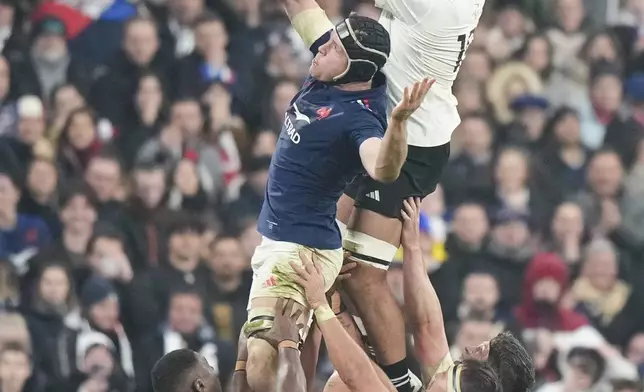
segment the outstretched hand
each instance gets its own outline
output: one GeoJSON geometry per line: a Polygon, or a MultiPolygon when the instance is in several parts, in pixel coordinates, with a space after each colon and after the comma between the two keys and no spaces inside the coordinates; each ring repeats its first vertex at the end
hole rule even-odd
{"type": "Polygon", "coordinates": [[[426,78],[419,82],[415,82],[410,91],[409,86],[404,89],[403,98],[393,110],[392,113],[392,119],[399,121],[406,121],[420,106],[435,81],[434,79],[426,78]]]}
{"type": "Polygon", "coordinates": [[[289,262],[296,274],[293,278],[295,282],[302,286],[305,292],[306,298],[310,305],[311,309],[316,309],[321,306],[327,304],[325,293],[325,285],[324,278],[322,274],[322,269],[318,263],[314,263],[305,252],[300,252],[299,255],[302,262],[302,266],[295,262],[289,262]]]}
{"type": "Polygon", "coordinates": [[[401,243],[404,249],[416,248],[420,248],[420,202],[421,204],[420,198],[409,198],[403,201],[403,209],[401,213],[403,220],[403,226],[401,238],[401,243]]]}

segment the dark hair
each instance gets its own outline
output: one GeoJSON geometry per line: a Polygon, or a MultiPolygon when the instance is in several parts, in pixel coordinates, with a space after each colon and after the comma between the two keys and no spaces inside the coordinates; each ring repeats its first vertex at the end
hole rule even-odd
{"type": "Polygon", "coordinates": [[[490,349],[487,363],[488,362],[497,373],[501,382],[503,392],[526,392],[531,388],[535,381],[535,376],[533,363],[530,356],[519,340],[514,337],[510,332],[504,332],[494,337],[490,342],[490,349]]]}
{"type": "Polygon", "coordinates": [[[110,161],[114,163],[118,166],[120,172],[123,173],[123,167],[122,162],[120,156],[115,148],[110,146],[111,147],[106,147],[101,149],[97,154],[93,155],[88,164],[87,167],[94,161],[99,160],[103,160],[110,161]]]}
{"type": "Polygon", "coordinates": [[[98,240],[102,238],[118,241],[122,244],[124,244],[124,238],[122,233],[114,226],[110,224],[106,223],[102,223],[97,225],[94,229],[93,235],[88,243],[87,248],[88,253],[91,253],[98,240]]]}
{"type": "Polygon", "coordinates": [[[458,361],[462,367],[460,382],[462,392],[502,392],[501,381],[500,383],[499,377],[491,365],[488,362],[469,359],[458,361]]]}
{"type": "Polygon", "coordinates": [[[210,242],[209,248],[211,251],[215,249],[219,244],[225,241],[234,241],[240,248],[241,250],[241,245],[240,240],[238,237],[231,235],[227,234],[223,234],[215,237],[211,243],[210,242]]]}
{"type": "Polygon", "coordinates": [[[567,357],[568,363],[572,366],[577,367],[582,372],[590,377],[591,377],[593,384],[597,383],[602,377],[606,369],[606,359],[595,349],[583,347],[574,347],[569,353],[567,357]]]}
{"type": "Polygon", "coordinates": [[[182,390],[186,390],[191,389],[186,384],[191,380],[186,380],[190,372],[194,370],[198,366],[199,360],[197,353],[189,349],[181,349],[170,352],[157,361],[152,370],[151,375],[152,385],[154,392],[176,392],[182,390]]]}
{"type": "Polygon", "coordinates": [[[569,116],[573,116],[579,121],[579,114],[577,110],[568,106],[562,106],[555,111],[545,125],[543,133],[541,137],[544,144],[548,147],[554,148],[558,145],[556,133],[555,129],[561,121],[569,116]]]}
{"type": "Polygon", "coordinates": [[[78,196],[85,198],[89,205],[97,212],[100,204],[96,195],[92,188],[84,182],[80,181],[69,185],[71,186],[66,187],[65,191],[61,194],[59,202],[61,209],[64,209],[72,199],[78,196]]]}
{"type": "Polygon", "coordinates": [[[533,41],[541,39],[541,40],[545,41],[548,47],[548,64],[545,69],[540,72],[541,79],[548,79],[554,70],[554,67],[552,63],[553,55],[554,51],[552,43],[548,37],[548,36],[542,33],[537,33],[529,36],[525,39],[523,46],[514,53],[513,57],[518,60],[523,61],[523,59],[527,54],[530,47],[533,41]]]}

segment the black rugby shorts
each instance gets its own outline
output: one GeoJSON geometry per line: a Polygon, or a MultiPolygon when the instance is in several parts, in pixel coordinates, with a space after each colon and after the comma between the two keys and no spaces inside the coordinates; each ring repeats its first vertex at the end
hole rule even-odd
{"type": "Polygon", "coordinates": [[[450,153],[450,142],[441,146],[431,147],[408,146],[408,155],[397,180],[390,184],[386,184],[375,181],[367,174],[361,175],[348,185],[344,193],[355,200],[355,206],[359,208],[372,211],[391,218],[400,218],[404,200],[410,197],[418,197],[422,198],[434,192],[441,178],[442,172],[448,161],[450,153]]]}

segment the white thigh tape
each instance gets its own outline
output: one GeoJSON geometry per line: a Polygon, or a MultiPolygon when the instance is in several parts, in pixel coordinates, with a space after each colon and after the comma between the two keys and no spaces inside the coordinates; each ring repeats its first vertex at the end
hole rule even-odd
{"type": "Polygon", "coordinates": [[[340,230],[342,238],[343,240],[346,236],[347,232],[347,227],[344,223],[337,219],[336,218],[336,222],[340,230]]]}
{"type": "Polygon", "coordinates": [[[366,234],[348,229],[343,240],[343,248],[352,253],[352,258],[359,262],[364,263],[377,268],[386,270],[389,266],[394,258],[398,250],[396,246],[375,238],[366,234]]]}

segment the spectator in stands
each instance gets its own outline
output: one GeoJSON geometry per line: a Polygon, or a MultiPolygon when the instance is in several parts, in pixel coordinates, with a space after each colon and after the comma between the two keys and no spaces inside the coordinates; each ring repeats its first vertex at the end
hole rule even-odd
{"type": "Polygon", "coordinates": [[[525,94],[517,97],[511,102],[510,106],[514,114],[514,120],[503,129],[499,138],[502,144],[515,145],[531,152],[538,152],[543,148],[545,131],[547,118],[547,110],[549,106],[549,102],[543,96],[532,94],[525,94]]]}
{"type": "Polygon", "coordinates": [[[596,149],[603,145],[614,149],[619,153],[625,166],[631,166],[636,150],[636,143],[642,135],[642,129],[627,115],[620,112],[623,100],[623,84],[620,78],[619,70],[613,65],[598,64],[592,71],[590,82],[590,94],[587,100],[579,99],[579,108],[582,118],[582,139],[585,145],[592,149],[596,149]]]}
{"type": "Polygon", "coordinates": [[[40,97],[44,100],[48,100],[55,87],[69,82],[73,84],[81,91],[88,91],[91,80],[91,75],[85,66],[77,59],[70,56],[66,39],[66,26],[61,20],[54,17],[47,17],[37,22],[32,31],[33,39],[29,56],[25,56],[22,60],[14,63],[13,67],[16,71],[19,82],[23,90],[40,97]]]}
{"type": "Polygon", "coordinates": [[[60,234],[60,224],[58,216],[58,210],[56,207],[56,199],[58,196],[58,192],[59,177],[57,168],[52,161],[40,158],[36,158],[31,163],[28,168],[24,192],[21,196],[18,209],[20,213],[30,215],[37,216],[43,219],[53,237],[58,238],[60,234]]]}
{"type": "Polygon", "coordinates": [[[71,376],[53,385],[50,389],[54,392],[81,391],[99,392],[102,391],[131,392],[134,390],[119,368],[116,356],[115,348],[109,338],[103,334],[96,332],[89,332],[77,343],[78,346],[75,352],[75,361],[76,365],[71,376]]]}
{"type": "Polygon", "coordinates": [[[169,30],[171,41],[171,45],[174,49],[175,57],[181,57],[192,52],[196,44],[196,35],[193,29],[199,18],[206,10],[205,4],[205,0],[181,1],[183,0],[169,0],[167,6],[168,6],[167,25],[163,28],[169,30]]]}
{"type": "Polygon", "coordinates": [[[116,54],[107,64],[108,68],[107,73],[95,83],[92,95],[92,100],[93,105],[100,115],[105,117],[118,127],[124,125],[126,119],[134,116],[134,109],[131,103],[142,75],[147,72],[154,72],[160,79],[164,83],[169,80],[172,67],[172,59],[169,58],[160,50],[158,32],[154,21],[143,17],[138,17],[128,21],[124,27],[124,33],[122,51],[116,54]]]}
{"type": "Polygon", "coordinates": [[[493,323],[488,320],[482,320],[475,318],[471,318],[467,319],[464,319],[457,329],[454,340],[454,344],[450,348],[450,353],[453,357],[460,358],[467,347],[474,347],[477,342],[481,342],[489,340],[501,331],[495,330],[493,323]]]}
{"type": "Polygon", "coordinates": [[[100,219],[105,219],[109,221],[114,221],[121,211],[122,207],[123,189],[123,178],[122,167],[119,158],[112,151],[102,150],[91,158],[88,163],[84,176],[85,180],[95,193],[99,203],[99,215],[100,219]]]}
{"type": "Polygon", "coordinates": [[[207,13],[203,13],[194,20],[194,28],[195,36],[194,49],[177,63],[176,88],[176,95],[182,97],[201,97],[206,91],[211,83],[216,82],[231,88],[239,85],[239,77],[234,69],[230,66],[226,49],[229,41],[226,29],[222,21],[214,15],[207,13]]]}
{"type": "Polygon", "coordinates": [[[68,119],[62,131],[59,143],[58,159],[63,175],[67,178],[75,178],[83,173],[92,157],[98,153],[102,146],[96,127],[96,119],[92,111],[87,107],[73,110],[69,115],[68,119]]]}
{"type": "Polygon", "coordinates": [[[463,289],[461,302],[458,306],[458,316],[461,321],[472,319],[483,321],[490,322],[495,331],[512,330],[516,330],[517,326],[513,316],[509,308],[505,307],[499,302],[500,294],[498,283],[495,277],[489,273],[481,272],[473,272],[467,276],[463,284],[463,289]]]}
{"type": "Polygon", "coordinates": [[[460,283],[466,275],[477,268],[477,264],[481,259],[485,257],[484,253],[489,233],[489,224],[487,215],[485,210],[481,204],[471,203],[464,203],[457,207],[454,213],[452,224],[452,230],[448,237],[446,247],[448,254],[448,261],[443,268],[450,264],[454,264],[458,272],[457,276],[460,283]]]}
{"type": "Polygon", "coordinates": [[[20,196],[20,186],[15,175],[8,170],[0,168],[0,258],[9,259],[22,273],[26,267],[26,261],[51,241],[50,233],[46,225],[39,217],[20,214],[17,209],[20,196]]]}
{"type": "Polygon", "coordinates": [[[29,351],[19,343],[11,342],[0,348],[0,387],[3,392],[44,392],[43,385],[39,385],[39,380],[35,376],[35,371],[29,351]]]}
{"type": "Polygon", "coordinates": [[[155,329],[164,318],[170,293],[177,288],[188,286],[207,298],[209,275],[207,267],[203,265],[200,259],[201,243],[201,235],[204,229],[203,223],[197,218],[184,213],[176,217],[169,228],[168,249],[167,256],[163,258],[158,266],[149,269],[146,273],[139,276],[130,287],[131,291],[129,301],[132,311],[131,315],[137,334],[146,333],[155,329]],[[157,282],[163,282],[162,286],[157,282]]]}
{"type": "Polygon", "coordinates": [[[3,347],[11,342],[17,343],[31,352],[33,345],[26,319],[19,313],[11,311],[0,313],[0,347],[3,347]]]}
{"type": "Polygon", "coordinates": [[[619,278],[619,262],[617,251],[610,241],[603,239],[595,239],[589,243],[584,252],[584,259],[579,278],[573,282],[570,294],[577,310],[586,316],[590,322],[605,338],[609,343],[621,347],[625,347],[633,334],[644,325],[644,318],[635,310],[641,308],[640,301],[634,291],[634,287],[619,278]]]}
{"type": "Polygon", "coordinates": [[[159,76],[151,72],[147,72],[142,75],[139,80],[133,103],[135,109],[132,116],[125,119],[121,131],[117,134],[115,142],[121,152],[125,164],[128,169],[132,168],[136,160],[136,155],[146,141],[156,136],[160,133],[162,125],[167,115],[167,108],[168,100],[166,88],[159,76]]]}
{"type": "Polygon", "coordinates": [[[568,278],[568,269],[556,254],[548,253],[542,253],[535,256],[530,263],[526,271],[522,289],[522,297],[520,305],[515,310],[515,315],[520,326],[526,329],[544,328],[550,331],[571,331],[588,324],[587,319],[581,314],[564,307],[562,301],[568,278]]]}
{"type": "Polygon", "coordinates": [[[0,40],[0,53],[6,58],[13,59],[22,55],[25,48],[25,41],[19,28],[20,19],[18,16],[17,3],[11,0],[2,0],[0,3],[0,29],[2,38],[0,40]]]}
{"type": "Polygon", "coordinates": [[[48,126],[46,134],[48,138],[54,142],[58,141],[63,131],[63,128],[67,125],[70,114],[74,111],[87,106],[85,98],[74,85],[70,83],[66,83],[57,86],[52,90],[49,109],[50,109],[48,126]]]}
{"type": "Polygon", "coordinates": [[[39,368],[43,371],[49,380],[60,380],[68,375],[67,366],[69,362],[68,351],[60,349],[59,343],[68,330],[78,327],[80,321],[73,281],[70,273],[63,265],[53,262],[42,268],[35,285],[30,303],[24,305],[31,334],[34,341],[33,347],[39,368]]]}
{"type": "Polygon", "coordinates": [[[531,234],[527,215],[508,210],[502,210],[496,214],[491,232],[490,240],[487,250],[488,256],[479,262],[480,269],[488,271],[504,283],[501,287],[501,301],[509,305],[514,304],[520,299],[523,275],[527,265],[535,253],[534,241],[530,238],[531,234]]]}
{"type": "Polygon", "coordinates": [[[120,321],[119,298],[116,289],[109,280],[98,276],[92,276],[84,282],[79,299],[83,318],[76,337],[77,346],[86,340],[87,336],[99,332],[108,337],[115,350],[116,363],[128,378],[134,378],[133,352],[131,344],[120,321]]]}
{"type": "MultiPolygon", "coordinates": [[[[221,341],[215,334],[211,326],[207,324],[203,316],[204,306],[202,296],[197,292],[187,289],[180,289],[170,294],[167,322],[155,332],[143,340],[138,356],[137,364],[138,368],[137,373],[142,374],[137,384],[141,392],[151,391],[150,379],[149,375],[156,361],[169,352],[183,348],[187,348],[200,353],[215,370],[216,374],[220,377],[231,373],[235,360],[233,345],[221,341]]],[[[222,377],[221,381],[225,385],[226,379],[222,377]]]]}
{"type": "Polygon", "coordinates": [[[622,249],[628,252],[632,252],[639,248],[644,241],[644,205],[641,198],[637,195],[633,195],[623,191],[623,174],[624,170],[619,156],[616,152],[609,150],[604,150],[596,153],[589,164],[588,179],[589,190],[579,195],[578,201],[583,211],[589,228],[594,231],[610,237],[622,249]]]}
{"type": "MultiPolygon", "coordinates": [[[[578,270],[578,264],[582,256],[582,252],[584,243],[588,234],[585,225],[583,213],[579,205],[572,202],[564,202],[557,207],[550,225],[544,237],[544,249],[557,253],[567,265],[575,271],[578,270]]],[[[573,275],[578,275],[574,271],[573,275]]]]}
{"type": "Polygon", "coordinates": [[[467,200],[487,201],[494,195],[493,175],[493,138],[492,127],[486,119],[478,114],[463,118],[458,130],[458,136],[462,142],[460,151],[454,158],[449,161],[445,170],[442,184],[445,191],[445,196],[450,206],[455,206],[467,200]]]}
{"type": "Polygon", "coordinates": [[[284,121],[284,114],[290,106],[290,102],[299,90],[298,84],[288,79],[281,79],[275,82],[273,89],[267,101],[270,103],[266,108],[263,114],[263,118],[262,125],[266,128],[278,133],[284,121]]]}
{"type": "Polygon", "coordinates": [[[556,189],[560,194],[556,196],[562,200],[572,197],[584,188],[586,176],[587,164],[590,158],[590,151],[582,145],[580,121],[577,112],[567,107],[561,107],[552,116],[545,128],[543,149],[537,161],[536,170],[540,171],[540,182],[550,189],[556,189]]]}
{"type": "Polygon", "coordinates": [[[135,271],[142,271],[149,266],[154,266],[159,264],[167,246],[166,230],[170,219],[170,212],[164,204],[166,192],[165,174],[164,169],[161,165],[153,163],[135,165],[132,171],[132,193],[128,203],[126,213],[120,227],[125,236],[126,249],[135,271]]]}
{"type": "Polygon", "coordinates": [[[21,173],[25,173],[28,166],[35,154],[34,150],[37,143],[44,137],[45,123],[45,118],[44,109],[41,100],[34,96],[23,96],[18,100],[17,105],[18,120],[17,125],[17,133],[14,137],[5,139],[4,141],[9,146],[11,156],[3,157],[3,159],[14,161],[21,173]]]}
{"type": "Polygon", "coordinates": [[[261,207],[263,201],[266,184],[268,177],[268,172],[271,158],[267,156],[250,159],[246,170],[248,174],[247,180],[241,188],[239,193],[239,197],[230,205],[230,213],[237,214],[243,213],[247,216],[257,216],[261,207]]]}
{"type": "Polygon", "coordinates": [[[204,212],[210,203],[210,194],[213,190],[212,178],[202,170],[199,170],[204,168],[198,165],[198,157],[189,155],[180,160],[175,168],[172,176],[173,184],[169,191],[168,205],[171,210],[181,210],[196,213],[204,212]]]}
{"type": "Polygon", "coordinates": [[[133,270],[130,261],[126,255],[123,238],[120,232],[114,227],[107,224],[97,227],[91,240],[88,245],[87,256],[88,265],[91,269],[93,274],[112,281],[120,289],[128,285],[133,279],[133,270]]]}
{"type": "Polygon", "coordinates": [[[514,148],[507,148],[499,153],[494,171],[496,193],[493,197],[493,205],[500,209],[507,209],[529,216],[530,222],[539,229],[544,227],[551,213],[551,207],[549,201],[549,194],[542,189],[537,189],[530,180],[530,168],[527,153],[522,150],[514,148]]]}
{"type": "Polygon", "coordinates": [[[70,186],[63,192],[59,201],[60,205],[59,214],[62,226],[62,231],[60,237],[50,245],[40,251],[34,258],[29,261],[29,272],[22,281],[23,291],[27,294],[35,282],[35,277],[40,273],[41,269],[52,261],[56,261],[72,271],[75,283],[79,284],[88,274],[89,268],[87,264],[86,255],[93,232],[93,227],[97,219],[97,214],[98,203],[92,190],[85,183],[77,183],[70,186]]]}
{"type": "Polygon", "coordinates": [[[210,256],[206,262],[210,272],[209,299],[211,297],[210,312],[217,337],[234,343],[247,317],[245,310],[248,304],[248,294],[252,280],[248,270],[249,260],[244,253],[241,242],[237,238],[230,236],[219,236],[210,245],[210,256]]]}

